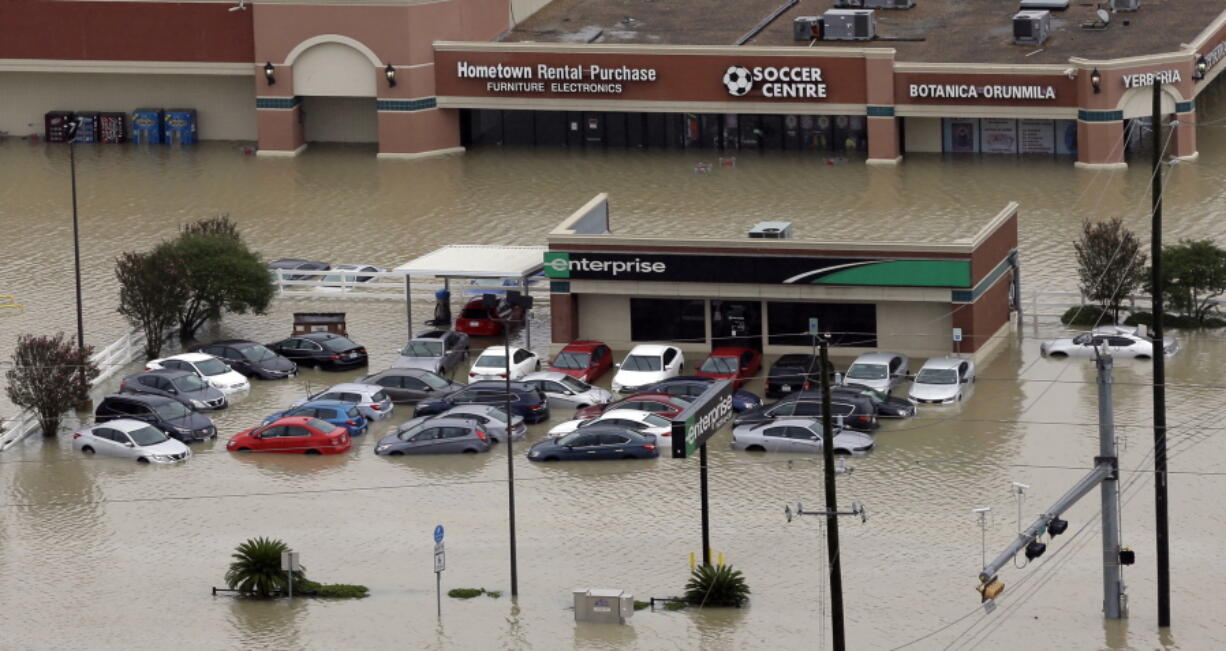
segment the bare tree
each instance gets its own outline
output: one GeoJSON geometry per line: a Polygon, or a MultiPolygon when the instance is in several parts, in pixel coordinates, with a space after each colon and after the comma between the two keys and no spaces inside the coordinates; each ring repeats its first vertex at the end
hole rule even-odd
{"type": "Polygon", "coordinates": [[[44,436],[54,436],[59,429],[63,412],[87,401],[91,382],[99,375],[99,369],[91,359],[92,347],[82,348],[60,332],[53,336],[43,336],[28,334],[20,336],[13,357],[13,368],[6,372],[8,398],[16,405],[35,410],[44,436]]]}
{"type": "Polygon", "coordinates": [[[168,332],[177,325],[180,311],[187,299],[185,276],[181,262],[165,251],[165,247],[159,247],[150,253],[125,252],[117,258],[115,272],[120,284],[120,303],[117,311],[128,319],[132,325],[143,330],[146,342],[145,349],[146,358],[150,359],[159,356],[168,332]]]}
{"type": "Polygon", "coordinates": [[[1074,243],[1078,265],[1080,291],[1086,298],[1099,304],[1104,312],[1109,312],[1118,324],[1119,311],[1123,298],[1135,291],[1144,281],[1147,257],[1140,249],[1140,243],[1136,236],[1124,226],[1121,219],[1116,218],[1108,221],[1100,222],[1083,221],[1081,237],[1074,243]]]}

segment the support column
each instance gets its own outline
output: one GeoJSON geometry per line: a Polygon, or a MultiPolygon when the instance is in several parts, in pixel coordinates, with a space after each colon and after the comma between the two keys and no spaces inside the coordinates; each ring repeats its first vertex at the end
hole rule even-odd
{"type": "Polygon", "coordinates": [[[396,82],[394,86],[386,82],[387,70],[380,70],[379,97],[377,101],[379,150],[379,158],[417,158],[461,151],[459,110],[453,109],[438,109],[435,96],[433,65],[394,66],[396,82]]]}
{"type": "Polygon", "coordinates": [[[866,52],[865,57],[867,116],[868,163],[883,164],[894,164],[901,160],[900,128],[895,113],[894,74],[894,49],[879,52],[873,51],[866,52]]]}
{"type": "Polygon", "coordinates": [[[1123,112],[1119,110],[1100,111],[1080,110],[1077,125],[1077,156],[1076,167],[1125,167],[1124,156],[1123,112]]]}
{"type": "Polygon", "coordinates": [[[1175,119],[1179,122],[1174,128],[1171,145],[1172,155],[1182,160],[1194,160],[1198,158],[1196,138],[1196,115],[1194,102],[1177,102],[1175,119]]]}
{"type": "Polygon", "coordinates": [[[578,296],[570,293],[550,293],[551,326],[551,341],[555,344],[566,344],[579,338],[579,323],[578,296]]]}
{"type": "Polygon", "coordinates": [[[301,98],[293,94],[293,66],[274,66],[274,74],[271,84],[265,72],[263,64],[257,64],[255,77],[258,139],[257,156],[293,156],[305,149],[301,98]]]}

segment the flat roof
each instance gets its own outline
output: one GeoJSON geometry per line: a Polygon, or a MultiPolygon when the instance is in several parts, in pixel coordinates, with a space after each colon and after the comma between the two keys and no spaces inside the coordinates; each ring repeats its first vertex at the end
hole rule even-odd
{"type": "MultiPolygon", "coordinates": [[[[1222,0],[1143,0],[1139,11],[1115,13],[1106,30],[1081,29],[1082,22],[1094,20],[1097,3],[1073,0],[1066,11],[1051,12],[1051,34],[1043,46],[1013,45],[1011,16],[1019,10],[1017,0],[918,0],[911,10],[876,10],[878,39],[870,41],[818,41],[813,47],[894,47],[897,61],[1018,64],[1065,63],[1071,57],[1111,59],[1180,51],[1224,11],[1222,0]]],[[[608,43],[652,45],[732,45],[782,4],[782,0],[688,0],[681,2],[634,0],[555,0],[516,27],[501,40],[515,42],[608,43]]],[[[746,45],[809,47],[809,43],[792,40],[792,21],[799,16],[821,15],[833,6],[832,0],[799,0],[746,45]]]]}
{"type": "Polygon", "coordinates": [[[521,278],[536,274],[542,270],[544,254],[547,248],[542,246],[475,245],[462,244],[445,246],[396,267],[392,271],[412,277],[481,278],[521,278]]]}

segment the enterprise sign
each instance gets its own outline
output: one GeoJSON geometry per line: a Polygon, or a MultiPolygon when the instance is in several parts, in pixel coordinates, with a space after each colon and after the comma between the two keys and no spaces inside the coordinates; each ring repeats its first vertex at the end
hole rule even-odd
{"type": "Polygon", "coordinates": [[[672,421],[672,458],[685,458],[691,455],[721,428],[732,420],[733,414],[732,400],[733,390],[731,382],[724,380],[715,381],[672,421]]]}
{"type": "Polygon", "coordinates": [[[596,65],[552,66],[547,64],[529,65],[479,65],[460,60],[457,64],[457,77],[464,79],[489,79],[485,89],[490,92],[526,93],[590,93],[621,94],[624,89],[623,82],[655,82],[658,76],[655,68],[607,67],[596,65]]]}

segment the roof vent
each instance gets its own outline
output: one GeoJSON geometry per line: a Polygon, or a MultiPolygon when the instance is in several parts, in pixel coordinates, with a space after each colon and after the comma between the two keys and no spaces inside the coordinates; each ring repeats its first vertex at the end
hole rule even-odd
{"type": "Polygon", "coordinates": [[[794,19],[793,24],[793,33],[795,41],[822,40],[822,18],[818,16],[799,16],[794,19]]]}
{"type": "Polygon", "coordinates": [[[1111,7],[1113,11],[1137,11],[1139,8],[1140,0],[1111,0],[1111,7]]]}
{"type": "Polygon", "coordinates": [[[785,221],[765,221],[756,223],[749,231],[748,234],[749,238],[762,239],[791,239],[793,235],[792,223],[785,221]]]}
{"type": "Polygon", "coordinates": [[[1050,11],[1021,11],[1012,16],[1014,44],[1031,45],[1041,45],[1048,37],[1050,30],[1050,11]]]}
{"type": "Polygon", "coordinates": [[[875,27],[876,27],[874,10],[859,9],[830,9],[823,14],[823,34],[824,40],[870,40],[876,38],[875,27]]]}
{"type": "MultiPolygon", "coordinates": [[[[883,9],[912,9],[915,5],[915,0],[862,0],[862,5],[864,8],[883,9]]],[[[838,5],[836,0],[836,7],[838,5]]]]}

